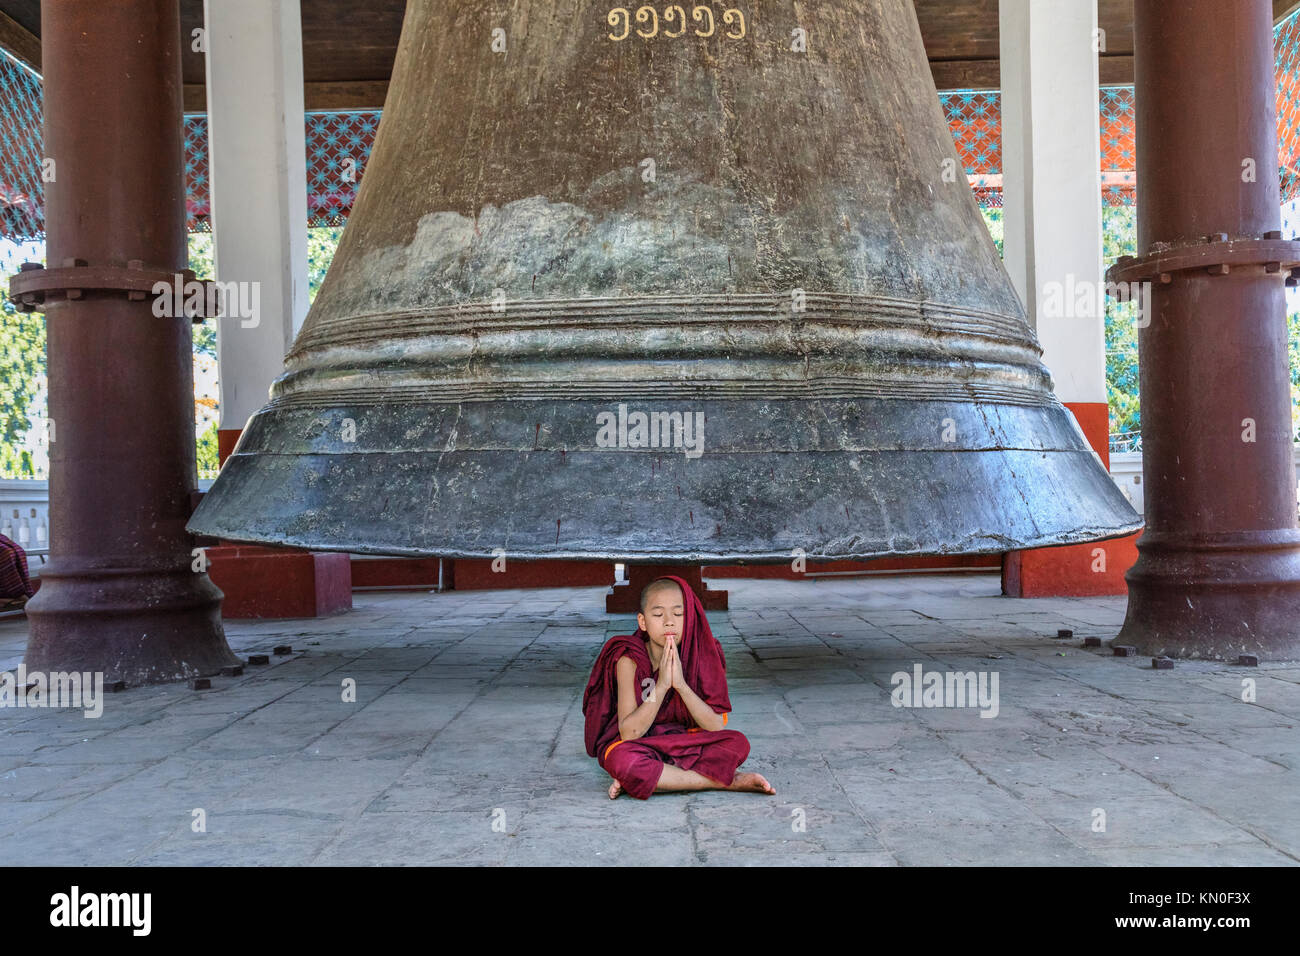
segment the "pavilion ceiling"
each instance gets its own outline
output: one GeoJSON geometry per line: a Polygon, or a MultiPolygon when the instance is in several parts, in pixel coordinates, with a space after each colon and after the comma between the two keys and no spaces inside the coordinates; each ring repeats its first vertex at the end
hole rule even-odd
{"type": "MultiPolygon", "coordinates": [[[[303,23],[304,70],[307,109],[361,109],[382,107],[400,33],[406,0],[301,0],[303,23]]],[[[993,89],[999,87],[999,57],[998,0],[913,0],[938,89],[993,89]]],[[[1101,55],[1100,75],[1103,85],[1131,84],[1133,80],[1133,0],[1098,0],[1099,26],[1106,32],[1105,52],[1101,55]]],[[[0,44],[39,69],[40,0],[0,0],[0,44]]],[[[186,47],[183,64],[187,111],[205,110],[203,57],[186,47]]],[[[202,24],[203,0],[180,0],[185,35],[202,24]]],[[[1273,0],[1275,20],[1280,20],[1300,6],[1300,0],[1273,0]]]]}

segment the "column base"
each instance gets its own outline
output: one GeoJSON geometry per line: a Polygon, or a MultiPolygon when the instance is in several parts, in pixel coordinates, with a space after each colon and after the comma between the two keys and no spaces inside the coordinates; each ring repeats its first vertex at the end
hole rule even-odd
{"type": "Polygon", "coordinates": [[[1146,532],[1138,546],[1139,558],[1127,576],[1129,595],[1127,615],[1116,643],[1134,645],[1142,655],[1234,661],[1240,654],[1251,654],[1265,660],[1300,660],[1300,531],[1286,529],[1199,537],[1146,532]]]}
{"type": "Polygon", "coordinates": [[[705,610],[728,610],[728,591],[711,591],[703,580],[701,566],[629,564],[627,568],[628,583],[614,585],[606,598],[606,613],[638,614],[641,591],[654,578],[670,575],[682,578],[694,589],[705,610]]]}
{"type": "Polygon", "coordinates": [[[225,595],[221,610],[224,617],[234,619],[264,619],[324,617],[346,612],[352,608],[352,575],[349,554],[316,552],[243,545],[225,545],[206,549],[209,576],[225,595]]]}
{"type": "Polygon", "coordinates": [[[185,568],[172,571],[129,569],[63,571],[56,561],[41,571],[41,587],[24,607],[29,623],[29,638],[24,663],[28,671],[102,673],[106,684],[121,680],[132,686],[175,681],[220,673],[221,668],[240,663],[227,644],[221,621],[222,594],[207,575],[185,568]]]}

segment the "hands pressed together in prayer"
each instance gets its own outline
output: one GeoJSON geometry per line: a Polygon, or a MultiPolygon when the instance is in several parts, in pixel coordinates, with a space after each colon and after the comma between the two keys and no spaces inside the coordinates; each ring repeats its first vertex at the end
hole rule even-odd
{"type": "Polygon", "coordinates": [[[681,693],[682,689],[687,686],[685,680],[675,638],[667,637],[659,667],[659,676],[656,682],[656,691],[660,697],[670,689],[674,689],[681,693]]]}
{"type": "Polygon", "coordinates": [[[669,689],[676,690],[699,728],[707,730],[718,730],[725,724],[725,720],[717,714],[698,695],[686,680],[676,640],[670,636],[665,639],[664,648],[659,665],[658,677],[655,684],[655,701],[663,701],[663,696],[669,689]]]}

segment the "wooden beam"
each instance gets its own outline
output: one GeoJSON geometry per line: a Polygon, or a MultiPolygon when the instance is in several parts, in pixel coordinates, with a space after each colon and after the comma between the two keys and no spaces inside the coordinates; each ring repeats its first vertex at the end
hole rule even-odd
{"type": "MultiPolygon", "coordinates": [[[[1000,88],[1000,68],[998,59],[978,60],[934,60],[930,64],[936,87],[939,91],[963,89],[984,90],[996,90],[1000,88]]],[[[1099,60],[1099,84],[1106,86],[1131,85],[1134,81],[1134,57],[1130,54],[1102,55],[1099,60]]]]}
{"type": "MultiPolygon", "coordinates": [[[[384,105],[388,87],[388,80],[373,81],[343,81],[309,82],[304,85],[305,109],[310,110],[380,110],[384,105]]],[[[184,108],[186,112],[205,113],[207,109],[205,84],[186,84],[184,88],[184,108]]]]}
{"type": "Polygon", "coordinates": [[[7,15],[0,11],[0,44],[5,50],[38,73],[41,71],[41,44],[39,39],[7,15]]]}
{"type": "Polygon", "coordinates": [[[930,60],[930,66],[936,89],[940,91],[964,89],[981,90],[995,90],[1000,88],[1000,68],[998,59],[953,59],[951,60],[930,60]]]}
{"type": "MultiPolygon", "coordinates": [[[[307,109],[379,109],[383,107],[388,80],[365,81],[329,81],[305,84],[307,109]]],[[[931,68],[938,89],[996,89],[1000,85],[997,58],[938,59],[931,60],[931,68]]],[[[0,46],[37,72],[41,71],[41,46],[39,38],[5,13],[0,12],[0,46]]],[[[1102,83],[1108,85],[1133,83],[1131,56],[1103,56],[1101,63],[1102,83]]],[[[207,110],[203,84],[187,84],[185,88],[185,109],[190,112],[201,112],[207,110]]],[[[1272,0],[1274,23],[1280,23],[1300,9],[1300,0],[1272,0]]]]}
{"type": "Polygon", "coordinates": [[[330,81],[305,83],[305,102],[307,110],[357,110],[382,109],[385,103],[389,84],[387,79],[371,81],[330,81]]]}
{"type": "Polygon", "coordinates": [[[1120,55],[1102,55],[1099,59],[1099,84],[1105,86],[1133,85],[1135,78],[1134,56],[1130,53],[1120,55]]]}

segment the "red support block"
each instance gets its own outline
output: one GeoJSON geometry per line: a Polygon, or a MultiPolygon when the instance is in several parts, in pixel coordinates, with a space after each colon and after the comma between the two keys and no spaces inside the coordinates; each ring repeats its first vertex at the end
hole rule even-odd
{"type": "Polygon", "coordinates": [[[1002,567],[1002,554],[881,558],[864,561],[837,560],[833,561],[809,561],[804,572],[793,570],[790,563],[767,565],[704,566],[703,575],[709,578],[742,578],[800,580],[817,573],[879,573],[913,571],[965,571],[994,570],[1002,567]]]}
{"type": "MultiPolygon", "coordinates": [[[[1138,533],[1125,537],[1106,541],[1006,553],[1003,563],[1002,588],[1005,595],[1021,598],[1123,595],[1127,593],[1126,573],[1137,560],[1136,540],[1142,535],[1138,533]]],[[[1089,442],[1105,466],[1109,468],[1109,412],[1106,403],[1065,403],[1066,407],[1073,413],[1089,442]]]]}
{"type": "Polygon", "coordinates": [[[499,571],[493,571],[494,559],[457,559],[443,561],[443,585],[445,589],[466,590],[485,590],[511,588],[543,588],[609,586],[615,584],[614,563],[605,561],[524,560],[508,559],[503,562],[499,571]]]}
{"type": "Polygon", "coordinates": [[[606,613],[638,613],[642,589],[653,579],[664,576],[676,576],[687,582],[696,593],[706,611],[728,609],[729,592],[725,591],[711,590],[703,579],[701,566],[629,564],[627,568],[628,583],[615,585],[606,597],[606,613]]]}
{"type": "Polygon", "coordinates": [[[396,589],[427,590],[436,589],[439,584],[439,558],[364,558],[354,557],[351,561],[351,585],[353,589],[396,589]]]}
{"type": "Polygon", "coordinates": [[[1128,592],[1124,574],[1137,560],[1137,543],[1140,533],[1106,541],[1007,553],[1004,558],[1002,582],[1003,594],[1024,598],[1122,595],[1128,592]]]}
{"type": "Polygon", "coordinates": [[[224,545],[205,549],[209,577],[225,595],[221,611],[225,618],[256,619],[325,617],[352,609],[350,557],[344,553],[324,553],[243,545],[224,545]]]}

